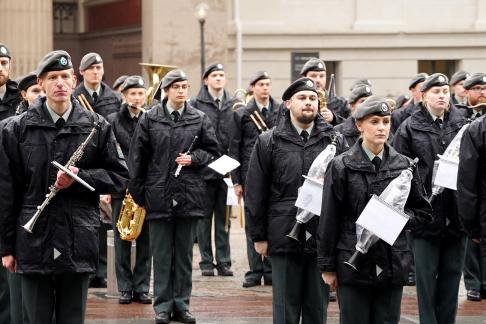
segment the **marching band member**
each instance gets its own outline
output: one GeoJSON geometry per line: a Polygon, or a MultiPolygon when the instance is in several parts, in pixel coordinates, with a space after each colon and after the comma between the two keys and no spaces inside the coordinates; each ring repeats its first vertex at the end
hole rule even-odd
{"type": "MultiPolygon", "coordinates": [[[[270,129],[273,127],[277,119],[279,110],[279,104],[271,96],[271,78],[267,71],[258,71],[251,78],[249,83],[253,97],[243,109],[236,110],[233,116],[233,130],[229,150],[230,156],[240,162],[241,166],[233,171],[231,175],[237,197],[243,197],[244,193],[246,177],[248,170],[251,153],[255,143],[258,137],[261,132],[258,126],[270,129]],[[260,125],[259,116],[263,121],[266,126],[260,125]],[[259,117],[254,114],[258,113],[259,117]]],[[[249,220],[245,220],[245,229],[247,245],[247,254],[249,266],[249,270],[245,274],[243,285],[246,288],[261,285],[262,277],[265,285],[269,285],[272,283],[271,270],[271,263],[269,259],[258,254],[255,250],[253,243],[250,239],[247,226],[249,220]]],[[[245,219],[247,219],[248,212],[245,205],[245,219]]]]}
{"type": "Polygon", "coordinates": [[[22,100],[17,107],[16,112],[17,115],[22,113],[27,110],[28,106],[32,104],[39,96],[44,97],[45,95],[44,91],[40,87],[37,83],[37,76],[34,71],[22,77],[18,81],[18,88],[21,94],[22,100]]]}
{"type": "MultiPolygon", "coordinates": [[[[150,257],[148,222],[142,226],[142,230],[136,241],[136,255],[135,266],[132,272],[131,267],[131,241],[125,241],[121,239],[116,224],[119,218],[126,187],[121,187],[118,194],[111,196],[112,215],[112,223],[114,234],[115,260],[115,266],[118,290],[120,293],[119,304],[128,304],[134,301],[144,304],[151,304],[152,300],[148,293],[150,286],[151,258],[150,257]]],[[[133,75],[126,78],[121,87],[121,91],[124,98],[124,102],[119,111],[108,116],[107,119],[111,124],[118,144],[121,150],[121,155],[128,157],[130,144],[135,128],[143,113],[140,108],[145,107],[146,97],[146,90],[145,83],[142,77],[137,75],[133,75]]]]}
{"type": "Polygon", "coordinates": [[[467,299],[473,301],[479,301],[486,298],[486,234],[485,219],[483,215],[483,193],[484,173],[480,162],[485,157],[481,147],[485,144],[484,118],[478,118],[483,115],[486,105],[486,73],[476,73],[466,79],[464,84],[468,105],[472,106],[484,104],[475,108],[466,108],[472,112],[470,116],[478,120],[470,125],[465,131],[460,149],[460,158],[457,187],[458,203],[458,210],[469,236],[467,242],[467,247],[464,271],[464,281],[467,292],[467,299]]]}
{"type": "Polygon", "coordinates": [[[11,119],[2,130],[0,156],[0,208],[2,212],[0,220],[0,232],[2,263],[9,271],[20,274],[24,307],[24,323],[51,323],[55,313],[56,323],[83,323],[88,289],[89,274],[94,272],[98,257],[99,193],[112,193],[125,184],[128,175],[125,162],[116,155],[115,139],[110,126],[103,118],[84,109],[71,96],[76,81],[69,54],[64,51],[52,51],[41,60],[36,71],[39,86],[46,92],[47,97],[36,101],[27,112],[11,119]],[[75,166],[70,164],[69,169],[97,191],[90,192],[66,173],[53,167],[50,162],[54,160],[64,165],[92,131],[96,123],[98,127],[93,139],[88,143],[75,166]],[[31,219],[43,201],[50,185],[55,187],[58,193],[42,211],[31,234],[21,227],[31,219]]]}
{"type": "MultiPolygon", "coordinates": [[[[403,287],[406,283],[413,254],[408,247],[406,236],[403,230],[393,247],[380,240],[370,248],[367,254],[360,255],[358,272],[345,266],[344,261],[348,260],[355,250],[357,239],[355,223],[368,202],[372,194],[380,195],[390,182],[410,166],[410,159],[396,152],[387,142],[390,130],[390,108],[385,98],[371,96],[356,108],[354,115],[361,137],[348,151],[334,158],[326,170],[321,213],[318,232],[318,263],[324,282],[337,291],[340,313],[340,322],[348,324],[385,324],[398,323],[400,319],[400,309],[403,287]]],[[[430,218],[430,208],[420,184],[414,181],[404,210],[413,218],[422,219],[430,218]]]]}
{"type": "MultiPolygon", "coordinates": [[[[225,228],[226,223],[230,226],[230,222],[226,222],[226,201],[228,187],[220,174],[209,168],[205,168],[203,175],[206,182],[205,202],[206,210],[206,216],[199,221],[197,227],[197,239],[201,256],[200,267],[202,276],[214,276],[215,265],[219,276],[233,276],[231,265],[230,235],[229,228],[225,228]],[[213,216],[214,220],[215,254],[213,258],[212,245],[212,232],[213,216]]],[[[231,135],[230,127],[233,116],[231,94],[225,89],[226,77],[223,65],[219,63],[215,63],[208,66],[203,74],[203,84],[196,98],[190,101],[193,107],[205,113],[215,129],[219,144],[218,149],[220,155],[227,154],[231,135]]]]}
{"type": "Polygon", "coordinates": [[[359,105],[367,99],[372,93],[370,86],[363,84],[355,86],[351,92],[349,99],[350,110],[351,112],[350,116],[342,123],[336,126],[335,125],[335,130],[341,133],[344,137],[347,143],[350,147],[354,145],[357,141],[361,134],[356,125],[356,121],[353,115],[359,105]]]}
{"type": "Polygon", "coordinates": [[[294,205],[297,198],[298,190],[304,179],[302,175],[307,173],[312,163],[319,153],[335,140],[338,154],[344,151],[343,138],[334,131],[318,114],[318,97],[315,83],[309,78],[300,78],[291,84],[282,95],[287,112],[281,117],[277,126],[258,137],[251,156],[246,181],[245,197],[248,215],[248,231],[257,252],[263,256],[270,256],[272,260],[273,318],[274,324],[298,324],[302,318],[302,324],[326,323],[329,288],[321,280],[316,261],[316,244],[315,238],[318,221],[316,216],[303,226],[311,236],[309,239],[303,237],[299,242],[286,237],[294,225],[297,209],[294,205]]]}
{"type": "MultiPolygon", "coordinates": [[[[423,224],[412,229],[418,304],[421,323],[435,323],[439,324],[454,323],[458,304],[458,291],[464,263],[466,238],[462,222],[458,215],[456,198],[453,190],[445,189],[442,193],[436,196],[432,202],[434,221],[429,224],[423,224]]],[[[450,97],[448,80],[446,76],[440,73],[436,73],[427,77],[421,86],[422,100],[415,108],[415,112],[406,120],[402,123],[395,133],[391,144],[396,150],[412,159],[419,158],[418,167],[420,177],[424,183],[426,192],[430,195],[432,186],[434,163],[438,158],[437,154],[442,154],[463,125],[467,122],[459,110],[450,105],[450,97]]]]}
{"type": "Polygon", "coordinates": [[[165,98],[140,117],[131,141],[128,162],[130,173],[129,191],[137,204],[146,208],[147,214],[145,220],[149,226],[150,247],[153,255],[154,277],[154,309],[156,313],[155,321],[159,324],[169,323],[171,319],[184,323],[195,323],[196,319],[189,310],[189,304],[192,287],[192,267],[193,247],[198,219],[206,216],[205,183],[202,172],[204,167],[218,155],[218,143],[214,129],[207,115],[191,106],[187,101],[189,85],[186,74],[182,71],[177,69],[166,74],[160,85],[165,91],[165,98]]]}

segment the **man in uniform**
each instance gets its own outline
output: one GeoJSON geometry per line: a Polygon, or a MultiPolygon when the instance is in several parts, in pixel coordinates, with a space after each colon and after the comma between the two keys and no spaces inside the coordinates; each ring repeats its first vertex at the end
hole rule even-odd
{"type": "Polygon", "coordinates": [[[466,104],[457,104],[456,106],[463,114],[467,118],[472,120],[476,119],[480,117],[485,113],[486,109],[486,93],[484,90],[486,83],[485,73],[476,73],[469,76],[464,82],[463,86],[465,90],[466,98],[466,104]]]}
{"type": "Polygon", "coordinates": [[[453,74],[450,80],[451,94],[451,103],[454,105],[467,105],[466,91],[464,87],[464,83],[467,78],[471,76],[467,71],[458,71],[453,74]]]}
{"type": "MultiPolygon", "coordinates": [[[[231,259],[229,233],[230,228],[229,215],[226,215],[226,200],[228,188],[221,175],[206,167],[204,171],[204,178],[206,182],[206,216],[198,222],[197,238],[201,256],[200,267],[203,276],[214,276],[214,267],[220,276],[234,276],[231,267],[231,259]],[[211,239],[213,216],[214,215],[215,255],[213,259],[211,239]]],[[[231,134],[230,127],[233,116],[231,95],[224,88],[226,84],[226,78],[223,65],[219,63],[208,65],[203,75],[203,84],[195,100],[190,100],[193,106],[207,115],[215,129],[219,144],[218,149],[220,155],[228,154],[229,142],[231,134]]]]}
{"type": "Polygon", "coordinates": [[[303,323],[325,323],[326,319],[329,288],[323,283],[317,266],[315,237],[319,219],[315,216],[303,226],[299,242],[286,237],[295,224],[297,209],[294,205],[297,198],[298,190],[313,161],[325,147],[335,141],[338,155],[344,150],[343,138],[334,131],[332,127],[318,115],[318,97],[315,83],[309,78],[300,78],[291,84],[282,95],[287,111],[280,119],[279,124],[271,130],[259,136],[251,155],[246,182],[245,194],[248,216],[248,232],[257,252],[263,256],[270,256],[272,260],[273,316],[273,323],[299,324],[301,318],[303,323]]]}
{"type": "Polygon", "coordinates": [[[428,76],[428,74],[424,73],[419,73],[409,82],[409,89],[411,96],[411,98],[408,103],[404,104],[401,109],[394,110],[391,116],[391,133],[393,134],[398,128],[402,122],[412,115],[413,112],[419,108],[415,108],[422,100],[422,93],[420,90],[423,84],[428,76]]]}
{"type": "MultiPolygon", "coordinates": [[[[473,301],[479,301],[486,298],[486,250],[485,246],[486,220],[484,213],[483,196],[484,184],[484,172],[480,162],[484,157],[485,152],[482,148],[485,142],[484,117],[472,123],[463,136],[461,147],[458,180],[458,205],[459,211],[469,235],[468,236],[464,273],[464,281],[467,291],[467,299],[473,301]]],[[[465,108],[472,112],[471,118],[476,119],[482,115],[482,108],[486,108],[486,73],[476,73],[466,79],[464,84],[468,105],[473,106],[483,103],[483,107],[473,108],[465,108]]]]}
{"type": "MultiPolygon", "coordinates": [[[[16,108],[19,104],[21,100],[20,93],[17,88],[17,84],[13,81],[9,79],[9,77],[11,66],[11,55],[9,50],[4,44],[0,43],[0,121],[9,117],[15,115],[16,108]]],[[[0,271],[0,323],[10,323],[10,292],[7,277],[7,270],[1,266],[0,271]]]]}
{"type": "Polygon", "coordinates": [[[21,99],[20,93],[17,87],[17,83],[9,79],[9,77],[11,66],[11,55],[9,50],[4,44],[0,43],[0,120],[3,120],[8,117],[15,115],[15,110],[21,99]]]}
{"type": "MultiPolygon", "coordinates": [[[[243,197],[247,172],[251,154],[254,145],[258,137],[261,132],[258,126],[260,122],[256,114],[260,116],[269,130],[275,125],[279,111],[279,104],[271,96],[271,79],[269,73],[265,71],[258,71],[250,80],[250,86],[253,97],[244,108],[236,110],[233,116],[233,131],[230,144],[229,151],[230,156],[240,162],[241,166],[232,172],[231,175],[234,186],[235,193],[239,199],[243,197]],[[249,116],[253,116],[254,120],[249,116]]],[[[245,275],[243,283],[244,288],[261,285],[261,279],[264,278],[264,284],[268,285],[272,283],[271,272],[271,264],[269,259],[260,255],[255,251],[253,243],[250,239],[247,226],[246,225],[247,251],[249,270],[245,275]]],[[[245,218],[247,219],[248,212],[245,205],[245,218]]],[[[244,224],[248,225],[248,219],[244,224]]]]}
{"type": "MultiPolygon", "coordinates": [[[[321,113],[325,121],[333,125],[337,125],[343,122],[349,115],[349,111],[347,103],[344,98],[337,96],[330,97],[331,93],[326,93],[327,99],[327,110],[321,111],[321,113]]],[[[326,63],[318,58],[310,58],[303,66],[300,73],[301,77],[308,77],[314,81],[318,90],[327,91],[325,90],[326,84],[326,63]]]]}
{"type": "MultiPolygon", "coordinates": [[[[121,103],[119,96],[113,91],[110,88],[106,83],[102,82],[104,71],[103,61],[100,55],[92,52],[84,55],[80,62],[79,71],[83,78],[83,82],[78,85],[74,91],[73,96],[78,99],[80,95],[84,96],[96,113],[106,117],[110,114],[119,111],[121,103]]],[[[100,248],[99,261],[95,275],[90,279],[90,287],[99,288],[105,288],[107,285],[106,276],[107,278],[107,231],[111,229],[111,224],[102,221],[99,230],[99,242],[100,248]]]]}
{"type": "Polygon", "coordinates": [[[349,100],[351,115],[342,123],[336,126],[335,125],[335,130],[341,133],[345,138],[347,144],[351,147],[356,143],[361,134],[356,125],[356,120],[353,115],[354,112],[360,104],[366,100],[372,93],[370,86],[365,84],[361,84],[354,87],[349,97],[349,100]]]}
{"type": "MultiPolygon", "coordinates": [[[[120,293],[119,304],[129,304],[132,300],[144,304],[151,304],[152,300],[148,294],[150,283],[151,262],[149,244],[149,234],[148,223],[143,225],[141,232],[136,241],[136,258],[133,273],[131,267],[131,241],[125,241],[121,239],[116,224],[119,218],[126,187],[121,187],[119,193],[111,196],[112,215],[112,223],[114,231],[115,259],[115,265],[118,289],[120,293]]],[[[112,114],[107,117],[112,127],[123,156],[128,157],[130,144],[131,139],[138,121],[142,115],[146,99],[146,92],[145,83],[142,77],[137,75],[126,77],[126,79],[120,88],[124,97],[124,102],[121,107],[120,111],[112,114]]]]}
{"type": "Polygon", "coordinates": [[[207,115],[191,106],[187,101],[189,85],[186,74],[178,68],[166,74],[161,83],[161,87],[165,93],[165,98],[142,116],[137,125],[131,142],[128,161],[130,172],[129,191],[137,204],[146,208],[146,223],[149,227],[150,245],[153,256],[154,274],[154,308],[156,315],[155,320],[156,324],[168,324],[171,319],[184,323],[196,323],[196,318],[188,311],[192,287],[192,266],[193,248],[197,223],[202,217],[206,216],[205,183],[202,176],[203,168],[215,159],[219,151],[215,132],[207,115]]]}
{"type": "Polygon", "coordinates": [[[39,84],[48,97],[36,101],[27,112],[10,120],[2,130],[0,154],[0,208],[2,212],[0,219],[0,232],[2,263],[9,271],[20,273],[25,316],[24,323],[51,323],[54,314],[57,323],[83,323],[87,296],[89,274],[94,272],[98,256],[99,194],[112,193],[119,187],[125,185],[128,176],[125,161],[116,154],[116,142],[110,125],[101,117],[84,109],[71,96],[76,81],[69,54],[64,51],[54,51],[47,54],[39,64],[36,71],[39,84]],[[55,160],[64,166],[95,126],[97,130],[78,161],[68,166],[73,173],[97,190],[92,192],[64,172],[57,169],[50,162],[55,160]],[[31,233],[20,227],[30,220],[46,197],[46,192],[54,192],[54,187],[57,193],[43,209],[31,233]]]}
{"type": "Polygon", "coordinates": [[[83,82],[77,86],[73,94],[77,99],[79,95],[83,94],[96,112],[106,118],[110,114],[119,111],[121,103],[120,97],[105,83],[102,81],[104,74],[104,67],[102,57],[98,54],[93,52],[84,55],[80,62],[79,71],[83,78],[83,82]]]}

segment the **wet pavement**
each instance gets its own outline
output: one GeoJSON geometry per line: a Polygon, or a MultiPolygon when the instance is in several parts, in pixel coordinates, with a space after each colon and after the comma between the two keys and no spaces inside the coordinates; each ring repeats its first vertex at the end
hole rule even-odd
{"type": "MultiPolygon", "coordinates": [[[[197,245],[194,246],[193,281],[193,287],[190,310],[196,316],[198,324],[272,324],[271,286],[263,286],[248,288],[242,288],[243,275],[247,271],[246,248],[246,243],[243,229],[241,229],[236,219],[232,219],[233,226],[231,233],[232,268],[235,273],[235,277],[201,277],[198,265],[200,259],[197,245]]],[[[86,314],[87,324],[139,324],[154,323],[154,313],[152,305],[145,305],[134,303],[127,305],[119,305],[117,298],[106,298],[106,289],[90,289],[86,314]]],[[[466,291],[461,284],[457,324],[486,324],[486,300],[481,302],[471,302],[466,300],[466,291]]],[[[415,287],[405,287],[402,303],[402,316],[400,324],[419,323],[415,287]]],[[[339,323],[337,302],[329,303],[327,323],[332,324],[339,323]]]]}

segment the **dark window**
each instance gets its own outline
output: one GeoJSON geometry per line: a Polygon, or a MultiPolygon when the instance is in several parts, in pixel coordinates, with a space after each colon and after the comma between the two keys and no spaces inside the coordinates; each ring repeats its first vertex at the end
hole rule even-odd
{"type": "Polygon", "coordinates": [[[458,61],[454,60],[422,60],[418,62],[418,73],[423,72],[430,74],[437,73],[442,73],[446,75],[450,78],[457,69],[458,65],[458,61]]]}

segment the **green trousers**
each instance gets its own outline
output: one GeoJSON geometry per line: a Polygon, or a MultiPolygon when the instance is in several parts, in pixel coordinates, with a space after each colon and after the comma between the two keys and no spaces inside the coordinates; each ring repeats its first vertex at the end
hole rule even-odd
{"type": "Polygon", "coordinates": [[[348,285],[338,286],[337,292],[340,314],[340,324],[398,324],[400,320],[400,312],[403,287],[399,286],[369,287],[365,287],[348,285]]]}
{"type": "Polygon", "coordinates": [[[89,274],[70,274],[49,275],[27,274],[21,274],[22,296],[25,314],[24,319],[24,324],[51,324],[54,315],[56,324],[80,324],[84,323],[89,279],[89,274]]]}
{"type": "Polygon", "coordinates": [[[271,257],[272,266],[273,290],[273,324],[325,324],[327,319],[327,308],[329,297],[329,288],[322,280],[320,272],[317,267],[316,254],[282,254],[271,257]]]}
{"type": "Polygon", "coordinates": [[[125,291],[139,293],[148,293],[150,284],[151,260],[149,234],[149,222],[145,221],[140,234],[136,241],[136,258],[133,273],[131,267],[131,241],[126,241],[121,239],[118,229],[115,227],[118,220],[123,198],[113,198],[112,202],[114,238],[115,254],[115,267],[117,279],[117,285],[120,292],[125,291]]]}
{"type": "Polygon", "coordinates": [[[206,181],[206,216],[199,220],[197,227],[197,238],[201,256],[200,269],[213,269],[214,265],[213,258],[216,265],[225,264],[231,266],[230,244],[229,235],[229,227],[230,223],[228,220],[228,232],[225,228],[226,216],[226,209],[227,185],[222,179],[206,181]],[[212,231],[213,217],[214,219],[215,257],[213,257],[211,235],[212,231]]]}
{"type": "Polygon", "coordinates": [[[150,241],[150,245],[153,256],[154,278],[154,309],[156,313],[163,312],[168,312],[189,310],[189,305],[192,288],[192,271],[193,249],[196,228],[198,219],[194,218],[178,218],[176,219],[158,219],[149,221],[150,241]]]}
{"type": "Polygon", "coordinates": [[[21,278],[21,275],[14,273],[7,272],[9,273],[7,274],[10,290],[10,312],[11,324],[22,324],[24,319],[23,318],[24,311],[23,310],[21,278]]]}
{"type": "Polygon", "coordinates": [[[451,237],[443,238],[426,239],[420,238],[414,238],[414,252],[416,272],[416,285],[419,313],[420,322],[426,324],[444,324],[455,323],[458,304],[458,291],[464,264],[466,249],[466,236],[458,238],[451,237]]]}
{"type": "Polygon", "coordinates": [[[486,257],[482,256],[480,244],[474,242],[468,238],[467,243],[466,256],[464,270],[464,280],[466,289],[469,290],[486,291],[486,257]]]}
{"type": "Polygon", "coordinates": [[[0,266],[0,323],[10,323],[10,297],[9,286],[8,282],[7,275],[8,270],[2,266],[0,266]]]}

